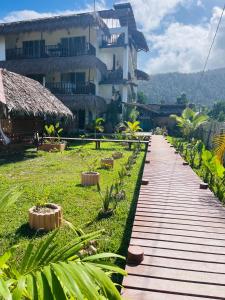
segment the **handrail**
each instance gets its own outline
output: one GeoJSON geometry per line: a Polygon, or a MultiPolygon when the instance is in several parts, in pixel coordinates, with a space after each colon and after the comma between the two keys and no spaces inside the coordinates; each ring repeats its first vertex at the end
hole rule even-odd
{"type": "Polygon", "coordinates": [[[43,137],[43,139],[53,139],[68,140],[80,141],[101,142],[114,142],[119,143],[123,142],[132,143],[139,143],[148,144],[149,142],[150,141],[138,140],[127,140],[129,139],[123,140],[111,139],[107,139],[85,138],[77,138],[61,137],[43,137]]]}

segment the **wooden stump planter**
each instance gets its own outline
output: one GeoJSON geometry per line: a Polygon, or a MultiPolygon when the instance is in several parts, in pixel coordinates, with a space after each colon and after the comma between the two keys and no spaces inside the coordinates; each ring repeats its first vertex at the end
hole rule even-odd
{"type": "Polygon", "coordinates": [[[50,203],[43,206],[37,207],[39,206],[33,206],[33,207],[29,209],[29,225],[31,229],[47,231],[53,230],[61,226],[62,222],[62,211],[61,206],[51,203],[50,203]]]}
{"type": "Polygon", "coordinates": [[[81,184],[84,186],[90,186],[97,185],[99,182],[100,178],[100,174],[98,172],[94,172],[91,171],[87,172],[82,172],[81,175],[81,184]]]}
{"type": "Polygon", "coordinates": [[[119,159],[123,157],[123,153],[121,152],[116,152],[112,154],[113,159],[119,159]]]}
{"type": "Polygon", "coordinates": [[[50,152],[53,151],[57,151],[62,152],[64,151],[66,147],[66,143],[43,143],[43,144],[38,146],[38,150],[50,152]]]}
{"type": "Polygon", "coordinates": [[[103,158],[105,159],[101,159],[101,167],[106,169],[113,168],[114,164],[114,159],[112,158],[103,158]]]}

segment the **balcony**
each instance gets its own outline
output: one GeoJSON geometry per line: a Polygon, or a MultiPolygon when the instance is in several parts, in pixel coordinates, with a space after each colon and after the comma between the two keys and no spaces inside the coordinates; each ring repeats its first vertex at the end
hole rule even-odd
{"type": "Polygon", "coordinates": [[[78,94],[89,95],[95,95],[96,87],[95,89],[95,84],[91,82],[78,83],[64,82],[51,82],[46,83],[46,88],[48,88],[53,94],[62,95],[74,95],[78,94]]]}
{"type": "Polygon", "coordinates": [[[125,34],[123,33],[119,33],[121,34],[111,34],[111,36],[109,37],[105,35],[102,35],[102,38],[100,47],[103,48],[119,47],[123,47],[125,44],[125,34]]]}
{"type": "Polygon", "coordinates": [[[95,47],[91,44],[86,42],[84,46],[83,44],[79,45],[79,44],[74,47],[70,48],[66,48],[61,46],[61,44],[53,45],[49,45],[38,48],[40,49],[30,48],[31,49],[25,48],[18,48],[6,49],[6,60],[28,59],[37,58],[59,57],[68,57],[86,55],[96,55],[96,51],[95,47]]]}

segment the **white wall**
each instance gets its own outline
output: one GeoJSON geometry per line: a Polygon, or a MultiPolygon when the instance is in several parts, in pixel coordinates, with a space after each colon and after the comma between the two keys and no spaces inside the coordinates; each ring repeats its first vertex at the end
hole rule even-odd
{"type": "MultiPolygon", "coordinates": [[[[60,42],[61,38],[73,37],[80,36],[86,36],[86,42],[88,42],[89,40],[89,29],[87,28],[70,28],[66,29],[52,31],[40,32],[29,32],[16,34],[8,36],[7,35],[6,42],[6,47],[7,49],[14,48],[22,48],[23,41],[41,40],[41,39],[45,40],[45,44],[48,45],[56,45],[60,42]]],[[[97,34],[96,29],[92,27],[90,32],[90,43],[94,46],[96,46],[97,40],[97,34]]]]}
{"type": "Polygon", "coordinates": [[[5,38],[2,36],[0,36],[0,61],[4,61],[6,59],[5,52],[5,38]]]}

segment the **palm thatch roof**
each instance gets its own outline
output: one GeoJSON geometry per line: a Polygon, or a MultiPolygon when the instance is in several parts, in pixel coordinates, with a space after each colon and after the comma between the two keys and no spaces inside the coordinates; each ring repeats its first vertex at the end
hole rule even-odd
{"type": "Polygon", "coordinates": [[[77,94],[75,95],[57,95],[62,102],[66,105],[73,111],[85,110],[85,109],[96,112],[101,114],[102,113],[106,112],[107,108],[107,104],[104,98],[98,96],[92,95],[85,95],[77,94]]]}
{"type": "Polygon", "coordinates": [[[56,29],[60,29],[76,27],[81,27],[86,28],[90,26],[98,26],[103,30],[106,35],[110,35],[109,30],[107,26],[99,15],[98,13],[83,13],[79,14],[74,14],[59,16],[35,19],[30,20],[5,23],[0,24],[0,34],[6,35],[9,34],[16,34],[21,32],[44,31],[48,30],[49,31],[55,31],[56,29]]]}
{"type": "Polygon", "coordinates": [[[46,74],[50,72],[72,72],[76,69],[87,68],[97,68],[102,74],[106,74],[107,70],[106,66],[103,62],[93,55],[80,55],[82,56],[66,57],[52,57],[33,59],[10,60],[6,61],[0,61],[0,68],[5,68],[10,71],[25,75],[28,74],[46,74]]]}
{"type": "Polygon", "coordinates": [[[46,116],[59,116],[72,117],[73,115],[71,111],[57,98],[47,89],[38,82],[29,78],[20,75],[9,71],[5,69],[0,69],[0,107],[4,113],[5,107],[9,115],[46,116]]]}

